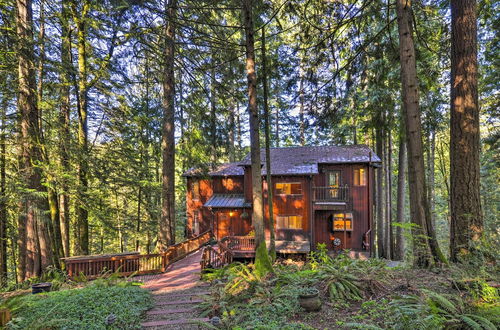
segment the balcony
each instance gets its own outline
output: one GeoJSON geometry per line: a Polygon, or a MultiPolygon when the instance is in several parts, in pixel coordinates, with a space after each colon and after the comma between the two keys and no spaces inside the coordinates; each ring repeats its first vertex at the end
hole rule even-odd
{"type": "Polygon", "coordinates": [[[313,187],[313,202],[316,209],[333,210],[338,209],[345,209],[348,201],[349,201],[349,187],[346,185],[338,187],[328,187],[330,186],[322,187],[313,187]]]}

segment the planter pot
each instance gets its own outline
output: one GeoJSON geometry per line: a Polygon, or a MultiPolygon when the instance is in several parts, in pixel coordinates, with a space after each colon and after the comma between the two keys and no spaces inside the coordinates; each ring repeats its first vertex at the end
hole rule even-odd
{"type": "Polygon", "coordinates": [[[33,284],[32,287],[32,294],[36,294],[44,292],[48,292],[51,290],[52,284],[53,283],[47,282],[45,283],[41,283],[33,284]]]}
{"type": "Polygon", "coordinates": [[[321,301],[319,297],[319,291],[316,289],[307,290],[309,291],[299,295],[299,303],[302,308],[309,312],[312,311],[319,311],[321,308],[321,301]]]}

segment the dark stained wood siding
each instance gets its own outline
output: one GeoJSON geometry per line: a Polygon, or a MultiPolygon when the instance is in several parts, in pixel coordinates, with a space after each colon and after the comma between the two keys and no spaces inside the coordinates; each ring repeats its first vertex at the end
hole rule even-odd
{"type": "Polygon", "coordinates": [[[344,211],[320,211],[316,210],[314,213],[314,247],[319,243],[326,243],[328,248],[332,249],[331,239],[335,237],[339,237],[343,243],[342,247],[355,250],[361,250],[363,235],[370,229],[371,213],[371,209],[369,195],[370,186],[373,182],[373,176],[369,170],[368,175],[368,181],[366,186],[353,186],[354,168],[363,168],[368,171],[368,164],[341,164],[337,165],[321,165],[319,168],[320,174],[314,177],[314,184],[317,186],[327,186],[327,172],[335,170],[341,171],[341,185],[349,185],[349,198],[346,207],[345,212],[353,214],[353,228],[352,232],[347,232],[344,236],[344,232],[332,231],[331,221],[331,216],[335,213],[344,211]]]}
{"type": "Polygon", "coordinates": [[[201,233],[207,230],[211,229],[211,224],[213,220],[213,215],[211,211],[201,206],[213,195],[212,184],[211,179],[202,179],[194,177],[189,177],[187,180],[187,193],[186,200],[187,206],[186,210],[187,214],[187,226],[186,231],[187,237],[192,237],[194,234],[194,211],[199,211],[199,232],[201,233]],[[199,199],[193,199],[193,182],[199,182],[199,199]]]}

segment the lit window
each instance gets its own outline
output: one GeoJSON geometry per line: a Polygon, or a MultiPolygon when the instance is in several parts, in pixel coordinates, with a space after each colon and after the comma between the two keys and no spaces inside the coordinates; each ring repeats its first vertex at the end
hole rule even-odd
{"type": "Polygon", "coordinates": [[[277,216],[276,219],[277,228],[282,229],[302,229],[302,216],[277,216]]]}
{"type": "Polygon", "coordinates": [[[194,233],[195,235],[199,235],[199,211],[194,211],[193,218],[193,227],[194,233]]]}
{"type": "Polygon", "coordinates": [[[356,168],[358,169],[354,169],[354,185],[359,186],[366,186],[367,182],[367,172],[365,168],[356,168]]]}
{"type": "Polygon", "coordinates": [[[199,185],[199,181],[194,181],[193,183],[193,187],[192,191],[193,195],[193,200],[198,200],[200,196],[199,185]]]}
{"type": "Polygon", "coordinates": [[[301,183],[276,183],[275,188],[276,186],[276,194],[279,195],[301,195],[302,193],[302,188],[301,183]]]}
{"type": "Polygon", "coordinates": [[[333,227],[334,231],[352,231],[352,213],[337,213],[333,215],[333,227]]]}

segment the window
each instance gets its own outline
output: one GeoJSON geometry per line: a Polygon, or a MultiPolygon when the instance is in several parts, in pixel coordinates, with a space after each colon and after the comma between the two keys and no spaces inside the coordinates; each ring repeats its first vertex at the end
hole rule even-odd
{"type": "Polygon", "coordinates": [[[352,231],[352,213],[335,213],[337,214],[333,214],[333,230],[336,231],[352,231]]]}
{"type": "Polygon", "coordinates": [[[276,194],[279,195],[301,195],[302,193],[302,188],[301,183],[276,183],[275,188],[276,186],[276,194]]]}
{"type": "Polygon", "coordinates": [[[335,198],[339,197],[339,192],[341,173],[340,171],[331,171],[327,173],[328,186],[330,187],[329,191],[330,197],[335,198]]]}
{"type": "Polygon", "coordinates": [[[367,182],[367,170],[364,168],[355,168],[354,171],[354,185],[359,186],[366,186],[367,182]]]}
{"type": "Polygon", "coordinates": [[[199,200],[200,196],[199,185],[199,181],[195,181],[193,182],[192,191],[192,199],[195,200],[199,200]]]}
{"type": "Polygon", "coordinates": [[[293,216],[284,216],[280,215],[276,217],[276,222],[278,230],[279,229],[302,229],[302,216],[295,215],[293,216]]]}
{"type": "Polygon", "coordinates": [[[199,211],[194,211],[193,216],[193,230],[195,236],[199,235],[199,211]]]}

